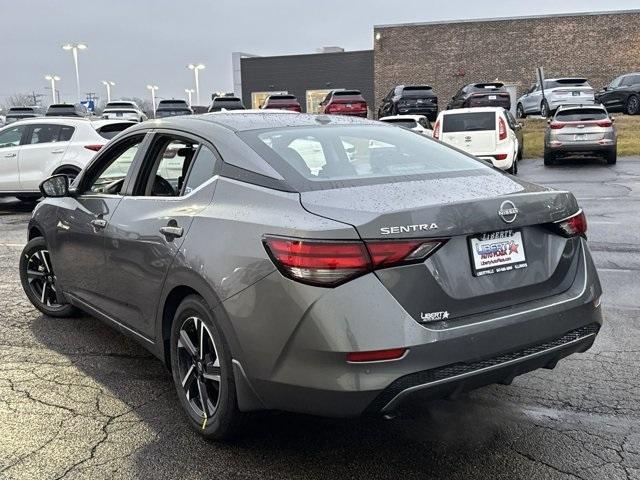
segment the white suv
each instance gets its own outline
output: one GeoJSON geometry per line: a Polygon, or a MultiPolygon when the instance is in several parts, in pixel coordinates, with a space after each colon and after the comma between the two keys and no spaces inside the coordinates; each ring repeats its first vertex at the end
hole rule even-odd
{"type": "Polygon", "coordinates": [[[147,117],[137,104],[135,101],[120,101],[114,101],[107,103],[102,114],[102,118],[107,119],[111,119],[130,120],[140,122],[147,120],[147,117]]]}
{"type": "Polygon", "coordinates": [[[24,202],[40,198],[39,185],[44,179],[54,174],[64,173],[72,180],[106,142],[133,124],[134,122],[105,120],[93,121],[81,118],[61,117],[41,117],[19,121],[0,129],[0,196],[15,196],[24,202]]]}
{"type": "Polygon", "coordinates": [[[522,126],[518,123],[510,112],[501,107],[478,107],[441,111],[434,126],[433,137],[477,157],[491,161],[494,166],[513,174],[517,174],[517,161],[522,158],[523,144],[522,126]]]}

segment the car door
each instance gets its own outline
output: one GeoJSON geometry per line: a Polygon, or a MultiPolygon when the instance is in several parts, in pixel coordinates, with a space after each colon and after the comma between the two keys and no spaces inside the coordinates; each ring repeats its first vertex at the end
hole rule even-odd
{"type": "Polygon", "coordinates": [[[196,137],[164,130],[155,133],[136,179],[130,187],[130,191],[123,198],[105,230],[105,251],[107,268],[104,273],[109,289],[104,291],[109,310],[120,322],[144,337],[152,338],[154,334],[156,311],[165,277],[172,262],[179,250],[191,225],[194,215],[210,204],[215,187],[214,172],[219,162],[214,149],[196,137]]]}
{"type": "Polygon", "coordinates": [[[640,82],[640,75],[637,74],[627,75],[621,80],[620,87],[616,90],[615,103],[613,107],[617,109],[625,109],[627,101],[632,94],[637,94],[640,82]]]}
{"type": "Polygon", "coordinates": [[[19,125],[15,126],[6,127],[0,131],[0,192],[16,192],[20,190],[19,175],[19,168],[18,164],[23,137],[26,131],[26,125],[19,125]]]}
{"type": "Polygon", "coordinates": [[[526,113],[539,113],[542,98],[542,94],[541,90],[540,85],[536,83],[532,87],[529,93],[525,96],[523,104],[526,113]]]}
{"type": "MultiPolygon", "coordinates": [[[[35,123],[29,125],[23,146],[22,146],[19,160],[20,180],[20,188],[24,191],[37,191],[40,183],[52,173],[63,157],[69,145],[69,141],[64,141],[65,135],[61,136],[62,125],[53,123],[35,123]]],[[[72,127],[65,126],[65,130],[72,127]]]]}
{"type": "Polygon", "coordinates": [[[608,86],[606,90],[602,94],[600,98],[600,102],[608,109],[616,109],[621,107],[621,102],[619,89],[622,82],[625,76],[620,76],[613,80],[608,86]]]}
{"type": "Polygon", "coordinates": [[[81,302],[102,313],[108,313],[108,304],[104,301],[105,281],[104,231],[122,198],[137,159],[144,147],[145,132],[127,135],[101,151],[81,175],[75,193],[62,199],[57,212],[58,217],[56,234],[47,239],[51,258],[63,291],[81,302]]]}

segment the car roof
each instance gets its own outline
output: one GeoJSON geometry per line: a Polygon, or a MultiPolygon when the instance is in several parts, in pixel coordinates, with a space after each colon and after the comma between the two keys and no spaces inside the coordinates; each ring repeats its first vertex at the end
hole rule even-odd
{"type": "Polygon", "coordinates": [[[317,115],[278,110],[268,110],[257,109],[253,110],[235,110],[223,112],[216,112],[194,115],[156,119],[139,124],[131,128],[136,129],[167,127],[196,132],[200,132],[205,135],[208,126],[219,126],[236,132],[261,129],[295,127],[327,125],[380,125],[382,123],[357,117],[334,115],[317,115]]]}
{"type": "MultiPolygon", "coordinates": [[[[19,120],[19,123],[22,125],[45,123],[59,123],[80,125],[82,124],[87,125],[91,125],[95,128],[99,128],[107,124],[129,122],[125,120],[92,119],[84,117],[56,116],[39,116],[37,117],[31,117],[19,120]]],[[[18,122],[15,122],[10,125],[16,125],[18,122]]],[[[130,123],[135,124],[135,121],[130,123]]]]}
{"type": "Polygon", "coordinates": [[[588,104],[568,105],[562,105],[557,109],[558,111],[563,110],[572,110],[587,109],[591,109],[598,108],[596,109],[606,110],[606,109],[602,104],[590,103],[586,103],[588,104]]]}

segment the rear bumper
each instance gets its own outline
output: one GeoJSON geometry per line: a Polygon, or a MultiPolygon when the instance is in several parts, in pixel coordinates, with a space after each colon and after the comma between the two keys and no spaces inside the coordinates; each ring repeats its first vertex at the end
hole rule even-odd
{"type": "Polygon", "coordinates": [[[546,149],[550,152],[558,154],[566,153],[567,154],[601,154],[616,151],[616,143],[606,144],[600,144],[596,142],[590,142],[588,143],[566,143],[555,146],[551,144],[546,145],[546,149]]]}
{"type": "Polygon", "coordinates": [[[515,376],[537,368],[553,366],[560,358],[590,348],[602,322],[599,300],[601,289],[591,258],[583,241],[580,264],[571,288],[559,295],[451,321],[421,324],[408,314],[374,274],[366,275],[334,289],[319,289],[285,280],[277,271],[224,304],[232,322],[245,335],[238,335],[240,351],[233,354],[246,373],[246,382],[259,400],[253,403],[262,408],[284,410],[333,417],[347,417],[392,411],[407,399],[414,397],[438,398],[494,382],[507,382],[515,376]],[[367,363],[347,363],[346,352],[379,350],[406,347],[409,352],[399,360],[367,363]],[[256,317],[246,316],[247,305],[252,305],[256,317]],[[281,299],[275,308],[272,299],[281,299]],[[297,314],[300,321],[289,320],[297,314]],[[234,317],[235,309],[243,314],[234,317]]]}
{"type": "Polygon", "coordinates": [[[433,104],[429,104],[425,105],[406,107],[402,107],[398,106],[397,111],[401,114],[424,115],[430,115],[438,112],[438,106],[433,104]]]}

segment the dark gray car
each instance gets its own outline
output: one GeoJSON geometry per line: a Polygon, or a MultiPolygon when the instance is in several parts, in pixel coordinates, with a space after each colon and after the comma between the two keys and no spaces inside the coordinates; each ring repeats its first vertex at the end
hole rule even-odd
{"type": "Polygon", "coordinates": [[[65,176],[54,176],[41,184],[46,199],[36,207],[28,227],[29,241],[20,258],[21,279],[28,298],[41,311],[52,316],[70,316],[76,308],[99,318],[137,339],[171,368],[177,392],[190,424],[205,436],[218,439],[234,432],[246,411],[276,409],[337,417],[392,413],[411,395],[436,398],[494,382],[509,383],[517,375],[542,367],[552,369],[562,357],[589,349],[601,327],[600,283],[586,243],[586,220],[573,195],[520,181],[437,141],[389,125],[352,117],[285,113],[232,112],[169,119],[132,126],[105,146],[69,189],[65,176]]]}

